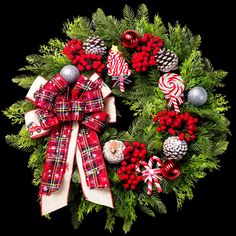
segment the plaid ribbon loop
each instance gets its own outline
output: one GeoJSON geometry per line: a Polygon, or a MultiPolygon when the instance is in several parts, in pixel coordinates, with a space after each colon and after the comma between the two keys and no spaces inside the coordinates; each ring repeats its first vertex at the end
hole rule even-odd
{"type": "Polygon", "coordinates": [[[39,107],[37,114],[42,127],[46,128],[51,127],[51,132],[47,150],[45,163],[40,186],[40,195],[44,194],[49,195],[53,192],[59,190],[66,168],[66,161],[69,150],[69,146],[71,135],[73,121],[80,121],[80,127],[77,139],[77,145],[80,151],[87,185],[91,188],[104,187],[109,187],[109,180],[107,174],[102,152],[97,134],[105,125],[108,115],[104,110],[103,98],[100,87],[101,79],[92,81],[83,76],[79,77],[73,89],[69,92],[69,86],[62,76],[56,75],[53,79],[49,81],[41,88],[36,93],[35,105],[39,107]]]}

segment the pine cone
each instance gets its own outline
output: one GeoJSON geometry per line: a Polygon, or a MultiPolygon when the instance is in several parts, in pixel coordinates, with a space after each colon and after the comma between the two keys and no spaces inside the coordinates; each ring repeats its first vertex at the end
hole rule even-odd
{"type": "Polygon", "coordinates": [[[178,62],[178,58],[176,54],[172,52],[168,49],[168,50],[164,48],[165,49],[160,50],[156,56],[156,61],[158,68],[161,72],[169,72],[173,70],[177,69],[178,62]]]}
{"type": "Polygon", "coordinates": [[[106,54],[106,49],[107,49],[105,45],[103,40],[100,37],[96,36],[90,36],[83,45],[83,48],[86,54],[93,54],[102,55],[106,54]]]}
{"type": "Polygon", "coordinates": [[[163,150],[164,154],[168,159],[172,159],[179,160],[183,158],[183,156],[185,156],[188,149],[187,143],[183,140],[181,141],[178,136],[173,136],[168,138],[164,141],[163,150]]]}

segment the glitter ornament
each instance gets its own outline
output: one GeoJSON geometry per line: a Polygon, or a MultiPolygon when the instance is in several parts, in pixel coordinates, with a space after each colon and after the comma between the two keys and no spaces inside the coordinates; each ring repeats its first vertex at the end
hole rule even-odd
{"type": "Polygon", "coordinates": [[[106,142],[103,149],[104,158],[110,163],[115,164],[117,164],[124,160],[124,156],[123,151],[125,148],[125,144],[124,146],[123,142],[116,140],[111,140],[107,142],[106,142]]]}
{"type": "Polygon", "coordinates": [[[140,37],[136,31],[132,30],[128,30],[124,32],[121,36],[121,43],[123,47],[130,48],[136,48],[138,45],[140,37]]]}
{"type": "Polygon", "coordinates": [[[181,174],[179,165],[173,160],[168,160],[162,164],[161,173],[162,171],[162,176],[167,179],[169,180],[173,180],[177,178],[181,174]]]}
{"type": "Polygon", "coordinates": [[[207,97],[208,97],[207,93],[205,89],[199,86],[197,86],[193,88],[188,92],[188,102],[196,106],[200,106],[204,104],[205,104],[206,100],[207,102],[207,97]]]}
{"type": "Polygon", "coordinates": [[[72,65],[67,65],[65,66],[61,69],[60,74],[67,82],[68,84],[73,85],[77,80],[80,74],[80,73],[76,66],[72,65]]]}

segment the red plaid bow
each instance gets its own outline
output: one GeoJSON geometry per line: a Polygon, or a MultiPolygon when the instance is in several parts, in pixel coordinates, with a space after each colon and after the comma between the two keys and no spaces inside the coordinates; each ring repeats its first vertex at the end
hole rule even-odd
{"type": "Polygon", "coordinates": [[[87,184],[90,188],[105,187],[109,187],[109,182],[99,140],[97,134],[104,126],[108,116],[103,110],[104,109],[103,98],[99,86],[102,80],[92,81],[81,75],[78,79],[72,91],[63,77],[58,74],[35,93],[35,105],[40,108],[37,111],[38,118],[42,127],[45,129],[51,128],[51,133],[48,145],[42,178],[41,177],[40,194],[48,195],[52,192],[57,191],[60,187],[66,168],[66,162],[69,149],[69,145],[72,128],[72,121],[80,121],[80,127],[77,139],[77,145],[80,151],[87,184]]]}
{"type": "Polygon", "coordinates": [[[162,180],[161,171],[161,163],[160,159],[156,156],[152,156],[149,160],[148,164],[144,161],[140,161],[139,166],[135,167],[137,168],[136,169],[137,174],[142,173],[142,175],[144,182],[148,182],[148,187],[147,194],[150,195],[151,195],[152,191],[152,187],[153,183],[153,181],[155,185],[158,191],[158,192],[162,192],[162,190],[159,180],[162,180]],[[158,168],[153,168],[153,163],[154,159],[157,163],[158,168]],[[146,169],[141,172],[139,167],[141,164],[146,169]]]}

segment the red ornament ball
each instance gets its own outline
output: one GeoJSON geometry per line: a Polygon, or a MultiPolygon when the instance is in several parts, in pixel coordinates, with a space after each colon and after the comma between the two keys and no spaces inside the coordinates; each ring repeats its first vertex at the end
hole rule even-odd
{"type": "Polygon", "coordinates": [[[138,46],[140,37],[138,33],[136,31],[132,30],[128,30],[124,32],[121,36],[121,43],[123,47],[130,48],[136,48],[138,46]]]}
{"type": "Polygon", "coordinates": [[[173,160],[169,160],[165,161],[162,165],[161,172],[162,172],[162,176],[169,180],[173,180],[175,179],[181,174],[179,165],[173,160]]]}

